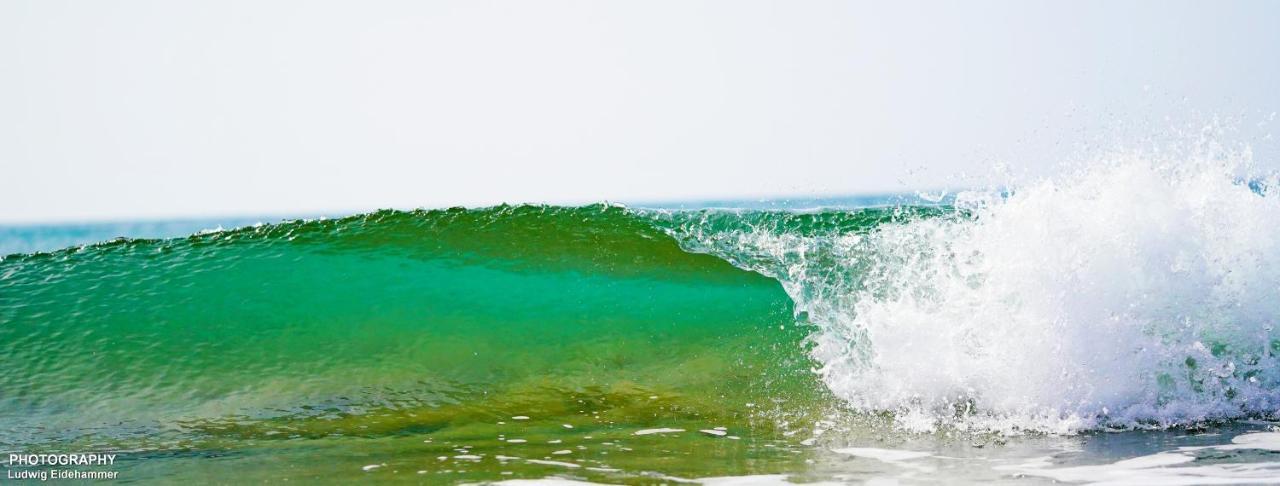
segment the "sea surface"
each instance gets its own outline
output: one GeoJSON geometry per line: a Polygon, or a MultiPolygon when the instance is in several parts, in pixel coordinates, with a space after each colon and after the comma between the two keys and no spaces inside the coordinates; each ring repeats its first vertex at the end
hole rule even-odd
{"type": "Polygon", "coordinates": [[[714,201],[668,205],[511,206],[374,212],[338,218],[229,220],[0,228],[0,402],[0,460],[10,453],[112,452],[120,479],[146,483],[354,482],[561,484],[990,483],[1201,484],[1280,483],[1280,196],[1266,182],[1246,182],[1212,164],[1176,167],[1130,159],[1015,188],[930,195],[775,202],[714,201]]]}

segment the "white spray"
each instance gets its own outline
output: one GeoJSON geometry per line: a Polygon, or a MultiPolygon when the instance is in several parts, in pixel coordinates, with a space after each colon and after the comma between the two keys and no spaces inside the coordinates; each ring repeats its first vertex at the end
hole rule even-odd
{"type": "Polygon", "coordinates": [[[829,389],[859,410],[892,411],[903,428],[926,431],[942,426],[972,430],[1070,432],[1106,426],[1161,426],[1280,413],[1280,334],[1274,329],[1280,319],[1280,189],[1240,177],[1242,155],[1167,160],[1146,156],[1112,157],[1057,178],[1021,186],[1007,193],[969,192],[957,197],[958,214],[883,225],[862,234],[803,236],[767,230],[685,235],[686,245],[724,255],[739,264],[779,278],[814,331],[812,354],[829,389]]]}

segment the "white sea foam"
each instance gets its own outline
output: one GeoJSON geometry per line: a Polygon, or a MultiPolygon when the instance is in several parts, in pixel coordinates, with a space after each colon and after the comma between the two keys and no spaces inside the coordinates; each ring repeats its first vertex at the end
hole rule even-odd
{"type": "Polygon", "coordinates": [[[643,435],[660,434],[675,433],[684,432],[686,429],[670,428],[657,428],[653,429],[645,429],[634,432],[634,435],[643,435]]]}
{"type": "Polygon", "coordinates": [[[836,448],[831,451],[837,453],[879,460],[884,462],[897,463],[931,456],[931,454],[926,452],[861,447],[836,448]]]}
{"type": "Polygon", "coordinates": [[[529,459],[528,458],[527,462],[535,464],[557,466],[569,468],[578,468],[582,467],[581,465],[567,462],[547,460],[529,459]]]}
{"type": "Polygon", "coordinates": [[[1087,166],[1064,175],[999,192],[969,192],[958,195],[956,215],[913,219],[853,234],[795,234],[770,228],[731,232],[676,231],[687,248],[719,254],[737,264],[778,278],[796,303],[797,313],[817,327],[811,338],[819,373],[833,392],[860,410],[893,411],[901,427],[927,431],[943,425],[972,430],[1070,432],[1106,426],[1162,426],[1211,419],[1273,414],[1280,410],[1280,341],[1275,327],[1280,318],[1280,191],[1274,183],[1245,178],[1249,154],[1218,152],[1188,156],[1122,156],[1087,166]]]}
{"type": "Polygon", "coordinates": [[[1013,472],[1023,475],[1043,477],[1064,482],[1085,482],[1095,485],[1124,485],[1145,484],[1158,485],[1181,484],[1271,484],[1280,483],[1280,462],[1221,462],[1203,465],[1192,464],[1197,460],[1195,453],[1199,451],[1233,451],[1245,449],[1274,450],[1280,445],[1280,433],[1270,432],[1243,434],[1236,437],[1231,444],[1211,446],[1188,447],[1122,460],[1107,464],[1065,467],[1053,467],[1047,458],[1011,466],[996,466],[996,470],[1013,472]]]}

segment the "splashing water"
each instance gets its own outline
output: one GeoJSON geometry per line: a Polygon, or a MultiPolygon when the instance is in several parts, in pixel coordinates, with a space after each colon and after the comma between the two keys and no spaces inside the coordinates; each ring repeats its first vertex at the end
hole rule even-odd
{"type": "Polygon", "coordinates": [[[810,338],[819,373],[833,392],[861,411],[894,411],[897,423],[910,430],[934,430],[939,427],[1006,432],[1025,430],[1064,433],[1109,426],[1163,426],[1274,413],[1280,405],[1280,344],[1274,329],[1280,310],[1280,198],[1269,184],[1236,177],[1240,164],[1209,158],[1174,165],[1132,155],[1085,167],[1060,178],[1041,181],[1009,191],[966,192],[958,195],[953,212],[935,217],[909,217],[861,231],[800,232],[757,225],[719,233],[701,230],[715,215],[704,214],[679,226],[676,233],[691,250],[709,252],[782,281],[801,319],[818,326],[810,338]]]}

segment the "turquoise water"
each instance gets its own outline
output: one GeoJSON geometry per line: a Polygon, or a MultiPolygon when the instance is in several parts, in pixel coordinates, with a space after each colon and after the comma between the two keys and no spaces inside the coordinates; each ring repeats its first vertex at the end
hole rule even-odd
{"type": "Polygon", "coordinates": [[[0,225],[0,255],[22,254],[53,251],[75,246],[99,243],[118,238],[149,239],[181,237],[206,231],[235,228],[270,222],[280,222],[281,218],[263,217],[259,218],[227,218],[125,222],[105,222],[97,223],[0,225]]]}
{"type": "Polygon", "coordinates": [[[4,230],[5,248],[20,250],[0,261],[0,445],[7,452],[117,452],[121,478],[151,482],[332,481],[372,480],[448,483],[557,478],[635,484],[689,481],[835,482],[876,479],[970,481],[1265,481],[1277,477],[1280,442],[1272,431],[1280,380],[1274,348],[1276,241],[1262,227],[1280,213],[1272,195],[1226,181],[1218,206],[1184,206],[1180,196],[1137,212],[1109,192],[1095,193],[1064,213],[1051,203],[1009,192],[985,203],[838,205],[689,208],[507,206],[473,209],[382,211],[335,219],[286,221],[199,233],[210,222],[4,230]],[[84,244],[107,233],[137,236],[84,244]]]}

